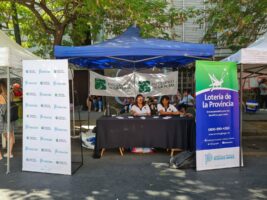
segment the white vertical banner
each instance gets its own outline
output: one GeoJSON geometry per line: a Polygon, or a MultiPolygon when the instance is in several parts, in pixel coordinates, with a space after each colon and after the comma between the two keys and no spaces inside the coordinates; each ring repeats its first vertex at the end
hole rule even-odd
{"type": "Polygon", "coordinates": [[[71,151],[70,128],[70,116],[69,93],[68,62],[67,60],[28,60],[23,62],[23,145],[23,171],[29,171],[49,173],[64,174],[71,175],[71,151]]]}

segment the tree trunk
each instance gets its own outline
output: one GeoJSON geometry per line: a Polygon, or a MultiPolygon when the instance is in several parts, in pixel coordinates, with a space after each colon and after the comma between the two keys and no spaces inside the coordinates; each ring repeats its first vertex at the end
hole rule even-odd
{"type": "Polygon", "coordinates": [[[54,41],[53,43],[54,47],[56,45],[61,45],[63,37],[64,32],[64,28],[58,28],[55,33],[54,36],[54,41]]]}
{"type": "Polygon", "coordinates": [[[86,32],[86,38],[84,42],[84,45],[91,45],[92,44],[91,35],[91,30],[89,27],[88,30],[86,32]]]}
{"type": "Polygon", "coordinates": [[[16,3],[12,2],[11,4],[12,10],[12,20],[14,28],[14,33],[16,42],[20,45],[21,45],[21,37],[19,25],[17,12],[16,3]]]}

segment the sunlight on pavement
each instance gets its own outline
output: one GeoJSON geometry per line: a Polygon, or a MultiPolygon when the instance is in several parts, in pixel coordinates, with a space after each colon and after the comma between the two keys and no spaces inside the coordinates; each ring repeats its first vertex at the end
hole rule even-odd
{"type": "Polygon", "coordinates": [[[251,194],[251,199],[267,199],[267,189],[265,188],[259,188],[257,189],[248,189],[249,192],[253,194],[251,194]]]}
{"type": "Polygon", "coordinates": [[[175,200],[190,200],[193,199],[189,197],[184,195],[179,195],[175,197],[175,200]]]}
{"type": "Polygon", "coordinates": [[[0,194],[1,200],[5,200],[14,199],[18,200],[23,199],[50,199],[52,198],[51,194],[49,190],[32,190],[29,194],[27,191],[19,190],[13,191],[15,190],[4,189],[0,189],[0,194]]]}
{"type": "Polygon", "coordinates": [[[163,191],[159,191],[145,190],[145,193],[151,196],[159,196],[166,197],[170,196],[170,193],[163,191]]]}
{"type": "Polygon", "coordinates": [[[86,200],[95,200],[95,198],[93,197],[86,197],[86,200]]]}
{"type": "Polygon", "coordinates": [[[166,163],[152,163],[152,166],[156,168],[157,169],[161,169],[160,173],[159,171],[160,176],[166,176],[171,175],[175,177],[184,178],[186,174],[185,173],[184,171],[177,169],[172,169],[168,167],[170,166],[166,163]]]}
{"type": "Polygon", "coordinates": [[[136,200],[140,199],[139,198],[139,197],[132,193],[129,193],[127,199],[136,200]]]}

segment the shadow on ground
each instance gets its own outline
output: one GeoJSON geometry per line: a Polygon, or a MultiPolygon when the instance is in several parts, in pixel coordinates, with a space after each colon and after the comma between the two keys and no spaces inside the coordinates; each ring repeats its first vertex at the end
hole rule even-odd
{"type": "MultiPolygon", "coordinates": [[[[267,199],[267,156],[258,157],[250,156],[245,156],[245,167],[241,168],[237,168],[197,172],[193,169],[180,170],[168,168],[169,154],[164,151],[147,155],[138,155],[127,153],[122,158],[116,150],[112,151],[106,151],[103,158],[99,159],[92,159],[92,150],[85,150],[84,155],[84,165],[73,176],[45,174],[28,172],[21,172],[22,164],[19,144],[17,144],[15,157],[11,161],[11,174],[5,175],[5,162],[0,160],[0,195],[1,199],[24,199],[28,200],[47,199],[81,199],[90,200],[113,199],[164,199],[182,200],[198,199],[267,199]]],[[[80,160],[79,147],[74,145],[74,150],[73,159],[80,160]]]]}

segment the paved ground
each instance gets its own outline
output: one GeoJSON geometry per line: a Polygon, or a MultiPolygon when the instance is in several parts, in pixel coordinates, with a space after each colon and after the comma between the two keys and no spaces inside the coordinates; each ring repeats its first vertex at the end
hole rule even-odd
{"type": "MultiPolygon", "coordinates": [[[[245,156],[243,168],[237,168],[197,172],[193,169],[180,170],[174,169],[170,169],[168,166],[169,155],[163,151],[148,155],[134,155],[127,152],[125,156],[121,157],[117,151],[109,151],[105,152],[104,157],[96,160],[91,158],[92,152],[89,150],[85,150],[84,165],[72,176],[55,175],[25,172],[21,172],[21,158],[19,152],[16,153],[16,157],[12,160],[12,173],[8,175],[5,174],[4,164],[1,160],[0,175],[0,199],[25,199],[29,200],[34,199],[83,199],[88,200],[115,199],[169,199],[178,200],[182,199],[186,200],[193,199],[267,199],[267,156],[245,156]]],[[[76,148],[76,159],[80,157],[76,148]]]]}
{"type": "Polygon", "coordinates": [[[243,115],[243,119],[246,121],[267,121],[267,110],[259,110],[261,111],[257,111],[256,113],[244,113],[243,115]]]}
{"type": "MultiPolygon", "coordinates": [[[[106,151],[103,158],[99,159],[93,159],[91,150],[84,149],[84,165],[74,175],[69,176],[22,172],[21,151],[21,136],[16,139],[15,157],[11,161],[11,173],[7,175],[5,173],[6,169],[5,160],[0,161],[0,200],[19,199],[35,200],[40,199],[75,199],[93,200],[112,199],[116,200],[133,199],[154,199],[187,200],[196,199],[200,200],[205,199],[214,199],[218,200],[223,199],[267,199],[267,134],[265,134],[267,127],[267,122],[256,120],[258,121],[244,121],[244,131],[247,130],[243,137],[244,153],[244,168],[237,168],[197,172],[193,169],[178,170],[169,168],[168,163],[169,159],[169,155],[166,151],[162,150],[156,153],[147,155],[138,155],[127,153],[122,158],[117,150],[112,150],[106,151]]],[[[80,161],[80,155],[78,141],[73,139],[73,161],[80,161]]],[[[92,113],[92,119],[100,113],[92,113]]]]}

